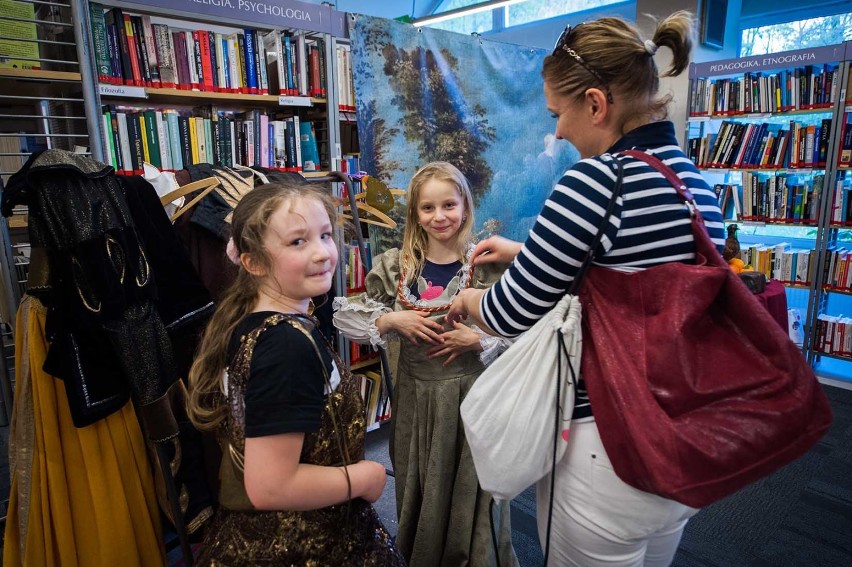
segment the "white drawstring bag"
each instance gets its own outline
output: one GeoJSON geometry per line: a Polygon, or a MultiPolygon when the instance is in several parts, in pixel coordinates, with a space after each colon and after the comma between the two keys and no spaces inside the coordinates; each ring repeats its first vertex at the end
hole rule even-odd
{"type": "Polygon", "coordinates": [[[578,297],[568,294],[482,373],[474,384],[461,405],[461,416],[481,487],[499,500],[510,500],[548,474],[564,454],[567,444],[570,421],[574,406],[576,375],[580,368],[582,344],[581,307],[578,297]]]}

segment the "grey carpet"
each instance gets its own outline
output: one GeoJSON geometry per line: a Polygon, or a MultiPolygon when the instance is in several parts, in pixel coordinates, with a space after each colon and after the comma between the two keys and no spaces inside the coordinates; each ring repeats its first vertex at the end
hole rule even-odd
{"type": "MultiPolygon", "coordinates": [[[[702,510],[688,523],[673,565],[680,567],[852,567],[852,391],[826,386],[834,413],[834,422],[826,436],[806,455],[751,486],[702,510]]],[[[531,540],[537,543],[534,490],[529,489],[513,502],[513,530],[520,562],[523,567],[541,565],[542,555],[539,549],[528,550],[522,545],[531,540]]]]}

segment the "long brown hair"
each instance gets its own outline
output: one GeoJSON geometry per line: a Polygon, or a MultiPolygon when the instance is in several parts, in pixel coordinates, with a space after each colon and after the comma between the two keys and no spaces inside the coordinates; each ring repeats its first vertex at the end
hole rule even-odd
{"type": "Polygon", "coordinates": [[[459,260],[464,261],[467,249],[471,241],[474,222],[473,200],[468,181],[460,170],[448,162],[437,161],[428,163],[417,171],[410,181],[407,196],[407,205],[406,218],[401,255],[401,265],[406,275],[405,285],[416,280],[424,264],[428,247],[428,239],[427,234],[418,221],[418,207],[422,188],[430,179],[447,182],[455,186],[462,198],[465,209],[465,217],[458,232],[457,249],[459,260]]]}
{"type": "MultiPolygon", "coordinates": [[[[640,114],[647,114],[656,119],[665,118],[667,106],[671,99],[670,95],[655,100],[659,87],[658,68],[637,27],[618,17],[607,17],[576,25],[567,36],[565,46],[574,50],[590,68],[598,74],[606,85],[600,85],[598,79],[561,48],[545,58],[542,70],[543,79],[556,93],[570,97],[582,97],[588,88],[605,86],[612,91],[616,103],[620,103],[640,114]]],[[[694,16],[688,11],[678,11],[658,23],[652,40],[656,47],[668,47],[673,55],[670,69],[662,76],[677,76],[687,68],[694,40],[694,16]]]]}
{"type": "MultiPolygon", "coordinates": [[[[228,364],[228,350],[232,334],[241,320],[252,310],[258,299],[259,280],[240,265],[237,277],[222,297],[215,312],[206,328],[189,374],[189,396],[187,404],[188,415],[195,426],[202,430],[215,429],[225,418],[227,410],[222,384],[223,374],[228,364]]],[[[272,183],[261,186],[245,194],[234,209],[231,228],[232,238],[238,254],[248,254],[251,259],[268,270],[271,266],[271,260],[263,244],[270,218],[282,205],[306,198],[319,200],[326,210],[332,223],[336,222],[336,206],[330,195],[322,190],[306,184],[307,183],[272,183]]]]}

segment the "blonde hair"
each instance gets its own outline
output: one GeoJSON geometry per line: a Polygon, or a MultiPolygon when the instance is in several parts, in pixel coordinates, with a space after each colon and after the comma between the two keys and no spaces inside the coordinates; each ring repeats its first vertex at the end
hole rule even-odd
{"type": "MultiPolygon", "coordinates": [[[[192,422],[199,430],[213,430],[221,424],[227,413],[227,405],[221,386],[223,373],[228,365],[228,353],[231,337],[239,322],[250,312],[258,299],[259,279],[240,266],[236,279],[222,297],[215,312],[206,328],[189,374],[189,395],[187,405],[188,414],[192,422]]],[[[327,192],[304,183],[288,182],[266,184],[246,193],[239,202],[233,212],[231,231],[235,247],[239,254],[248,254],[254,262],[268,270],[272,267],[269,255],[263,244],[271,216],[283,205],[302,199],[316,199],[324,206],[332,223],[336,221],[336,204],[327,192]]]]}
{"type": "MultiPolygon", "coordinates": [[[[577,53],[589,67],[599,74],[605,85],[561,48],[545,58],[542,70],[543,80],[557,93],[564,96],[581,98],[590,86],[610,88],[617,104],[624,104],[625,108],[636,109],[637,114],[647,114],[656,119],[664,119],[671,94],[655,100],[659,87],[658,70],[651,52],[635,26],[618,17],[606,17],[581,24],[570,30],[566,45],[577,53]]],[[[687,68],[694,40],[694,17],[689,11],[678,11],[658,23],[652,41],[658,47],[668,47],[673,55],[671,66],[663,76],[677,76],[687,68]]]]}
{"type": "Polygon", "coordinates": [[[468,181],[460,170],[448,162],[436,161],[427,164],[418,170],[410,181],[408,190],[406,218],[401,255],[401,266],[406,275],[404,283],[409,285],[420,273],[424,264],[428,247],[428,236],[418,220],[418,207],[423,186],[429,181],[434,180],[447,182],[455,186],[461,197],[465,208],[465,215],[458,233],[457,248],[459,260],[464,261],[467,249],[472,239],[472,232],[474,223],[473,200],[468,181]]]}

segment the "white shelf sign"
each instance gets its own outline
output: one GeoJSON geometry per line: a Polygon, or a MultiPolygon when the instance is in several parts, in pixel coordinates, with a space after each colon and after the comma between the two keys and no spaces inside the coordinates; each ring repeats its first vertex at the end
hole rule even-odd
{"type": "Polygon", "coordinates": [[[279,106],[301,106],[308,107],[312,106],[312,101],[310,97],[298,96],[289,96],[283,95],[279,97],[279,106]]]}
{"type": "Polygon", "coordinates": [[[147,98],[145,87],[106,84],[100,83],[99,86],[99,92],[101,96],[111,96],[129,98],[139,98],[143,99],[147,98]]]}

